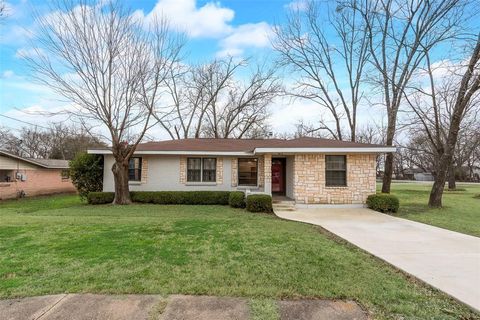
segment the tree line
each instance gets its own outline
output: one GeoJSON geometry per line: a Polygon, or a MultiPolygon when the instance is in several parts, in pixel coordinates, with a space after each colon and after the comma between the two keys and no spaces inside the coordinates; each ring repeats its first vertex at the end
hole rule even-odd
{"type": "MultiPolygon", "coordinates": [[[[277,97],[281,95],[313,101],[324,114],[317,124],[303,123],[298,124],[298,135],[325,135],[335,139],[357,141],[376,140],[387,145],[395,145],[401,133],[408,129],[423,135],[423,148],[431,154],[436,176],[429,203],[433,207],[440,207],[443,189],[448,173],[457,156],[456,149],[464,131],[479,130],[474,125],[464,129],[463,124],[475,118],[480,90],[480,32],[468,29],[476,10],[473,2],[461,0],[341,0],[326,2],[306,1],[306,5],[290,11],[284,22],[274,27],[271,39],[276,58],[270,63],[230,58],[218,59],[198,65],[184,63],[186,37],[173,31],[165,17],[158,16],[146,21],[139,18],[119,2],[112,1],[99,5],[87,0],[71,1],[56,1],[49,17],[37,16],[38,31],[34,40],[36,54],[25,57],[36,79],[72,102],[75,107],[71,114],[85,124],[101,126],[108,134],[103,138],[111,146],[114,159],[115,204],[130,204],[128,188],[128,162],[136,148],[153,126],[161,126],[172,139],[207,136],[225,138],[265,137],[268,133],[268,106],[274,105],[277,97]],[[371,123],[364,127],[359,126],[360,116],[367,108],[384,115],[386,122],[379,131],[371,123]],[[446,58],[452,62],[448,76],[435,74],[436,62],[446,58]],[[280,72],[286,72],[291,83],[281,83],[280,72]],[[448,53],[447,46],[462,48],[448,53]]],[[[396,155],[389,153],[384,161],[382,192],[390,192],[396,155]]]]}
{"type": "Polygon", "coordinates": [[[18,156],[28,158],[52,159],[71,160],[79,153],[86,152],[88,148],[105,147],[108,145],[99,138],[92,135],[81,127],[69,126],[59,123],[53,123],[46,127],[42,127],[31,125],[23,127],[17,130],[12,130],[8,128],[0,126],[0,149],[4,150],[18,156]]]}

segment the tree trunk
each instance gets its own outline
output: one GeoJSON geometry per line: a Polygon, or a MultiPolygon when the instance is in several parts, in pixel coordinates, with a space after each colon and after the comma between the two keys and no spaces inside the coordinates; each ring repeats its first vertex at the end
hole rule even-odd
{"type": "Polygon", "coordinates": [[[435,208],[442,208],[442,198],[447,177],[448,169],[450,161],[446,160],[449,158],[447,154],[441,156],[437,170],[437,172],[433,186],[430,194],[428,206],[435,208]]]}
{"type": "Polygon", "coordinates": [[[385,161],[384,173],[383,177],[382,186],[382,193],[390,193],[391,184],[392,180],[393,172],[393,153],[387,153],[387,155],[385,161]]]}
{"type": "MultiPolygon", "coordinates": [[[[393,169],[394,153],[387,153],[386,157],[385,162],[384,174],[382,184],[382,193],[390,193],[393,173],[393,169]]],[[[393,146],[393,142],[396,129],[396,114],[390,114],[388,118],[387,131],[386,146],[393,146]]]]}
{"type": "Polygon", "coordinates": [[[456,188],[455,173],[455,168],[453,163],[451,164],[450,165],[448,171],[448,189],[453,190],[457,189],[456,188]]]}
{"type": "Polygon", "coordinates": [[[114,176],[115,196],[113,203],[114,204],[122,205],[131,204],[129,189],[128,161],[119,161],[117,159],[112,167],[112,171],[114,176]]]}

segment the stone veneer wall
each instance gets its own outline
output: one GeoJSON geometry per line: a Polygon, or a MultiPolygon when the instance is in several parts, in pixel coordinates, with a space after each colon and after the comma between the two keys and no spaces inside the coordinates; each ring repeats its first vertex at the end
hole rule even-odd
{"type": "Polygon", "coordinates": [[[231,161],[231,186],[234,187],[238,186],[238,159],[236,158],[232,158],[231,161]]]}
{"type": "Polygon", "coordinates": [[[265,170],[264,163],[264,158],[263,156],[259,156],[258,159],[258,185],[259,187],[263,187],[265,183],[265,178],[264,174],[265,170]]]}
{"type": "Polygon", "coordinates": [[[347,154],[347,187],[325,187],[325,154],[296,154],[294,161],[294,196],[297,203],[306,204],[350,204],[365,203],[367,196],[376,192],[376,154],[347,154]]]}
{"type": "Polygon", "coordinates": [[[148,160],[144,157],[142,157],[141,175],[141,182],[142,184],[146,184],[148,180],[148,160]]]}
{"type": "Polygon", "coordinates": [[[223,162],[223,158],[219,157],[218,157],[216,161],[216,183],[219,184],[223,184],[223,169],[224,171],[223,162]]]}
{"type": "Polygon", "coordinates": [[[264,186],[264,190],[267,194],[271,194],[271,188],[272,178],[271,180],[272,174],[272,155],[270,154],[265,154],[263,159],[264,165],[263,176],[264,186]]]}
{"type": "Polygon", "coordinates": [[[186,164],[187,160],[186,160],[187,158],[183,156],[181,156],[180,159],[180,175],[179,180],[180,178],[180,184],[185,184],[187,179],[187,166],[186,164]]]}

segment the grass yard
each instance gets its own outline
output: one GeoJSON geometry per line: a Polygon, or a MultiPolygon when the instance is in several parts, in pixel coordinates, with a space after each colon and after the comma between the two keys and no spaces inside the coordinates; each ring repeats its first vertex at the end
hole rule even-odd
{"type": "MultiPolygon", "coordinates": [[[[441,209],[430,209],[427,204],[431,188],[431,184],[423,183],[406,183],[400,182],[392,184],[392,193],[398,196],[400,200],[400,209],[397,215],[401,217],[455,231],[475,236],[480,237],[480,197],[476,197],[480,192],[480,185],[465,184],[457,183],[457,189],[462,189],[459,191],[445,191],[443,197],[443,203],[444,207],[441,209]]],[[[380,183],[377,190],[382,188],[380,183]]]]}
{"type": "Polygon", "coordinates": [[[256,313],[273,314],[271,299],[305,297],[353,299],[361,303],[377,319],[477,319],[478,315],[439,292],[408,279],[406,276],[360,250],[340,242],[313,226],[278,219],[273,216],[248,213],[242,210],[219,206],[181,206],[137,205],[114,207],[109,205],[89,206],[82,204],[76,196],[67,195],[0,203],[0,297],[5,298],[68,292],[113,293],[148,293],[169,294],[176,293],[250,297],[256,313]]]}

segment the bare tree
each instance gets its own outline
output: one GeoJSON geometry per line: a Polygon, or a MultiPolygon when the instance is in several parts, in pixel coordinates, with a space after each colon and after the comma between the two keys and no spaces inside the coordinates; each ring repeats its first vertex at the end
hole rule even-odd
{"type": "Polygon", "coordinates": [[[246,81],[237,80],[229,88],[223,104],[221,100],[216,101],[207,108],[206,117],[207,122],[203,129],[205,135],[217,138],[224,138],[233,137],[239,139],[246,137],[258,137],[266,132],[268,113],[267,107],[278,94],[281,88],[277,79],[272,69],[266,70],[258,67],[249,77],[246,81]]]}
{"type": "Polygon", "coordinates": [[[11,132],[7,127],[0,126],[0,150],[3,150],[14,154],[18,154],[19,150],[19,141],[17,137],[13,134],[11,132]]]}
{"type": "Polygon", "coordinates": [[[7,5],[6,5],[5,1],[1,0],[0,1],[0,23],[2,23],[5,19],[7,17],[8,13],[7,5]]]}
{"type": "Polygon", "coordinates": [[[452,162],[462,120],[474,100],[478,99],[480,90],[480,34],[479,32],[472,53],[457,89],[453,106],[451,110],[451,118],[446,137],[446,142],[443,150],[439,150],[441,154],[439,158],[435,180],[429,198],[429,207],[442,207],[442,198],[448,169],[452,162]]]}
{"type": "MultiPolygon", "coordinates": [[[[428,78],[426,86],[419,85],[413,89],[405,92],[405,98],[414,113],[414,130],[417,130],[427,143],[422,145],[418,143],[416,148],[423,149],[423,153],[431,155],[435,175],[435,182],[443,181],[442,192],[448,172],[449,188],[455,190],[455,176],[456,168],[460,168],[473,153],[476,145],[474,136],[479,133],[472,133],[478,121],[477,115],[479,111],[480,100],[477,92],[480,88],[480,77],[478,67],[480,60],[480,34],[476,46],[466,71],[464,65],[452,66],[441,76],[435,76],[436,68],[432,66],[429,53],[425,54],[427,63],[425,73],[428,78]],[[463,76],[458,74],[463,71],[463,76]]],[[[435,207],[441,207],[441,197],[435,194],[434,199],[430,199],[429,205],[435,207]]],[[[421,162],[425,163],[423,158],[421,162]]],[[[435,184],[432,193],[436,186],[435,184]]]]}
{"type": "Polygon", "coordinates": [[[0,128],[0,148],[22,157],[32,158],[57,159],[70,160],[79,152],[85,152],[88,148],[103,147],[107,146],[99,138],[93,136],[82,128],[67,125],[60,123],[50,124],[50,128],[34,126],[23,127],[19,130],[15,130],[15,134],[9,133],[11,132],[0,128]]]}
{"type": "Polygon", "coordinates": [[[38,126],[32,126],[30,127],[24,127],[18,130],[16,130],[14,135],[11,130],[4,128],[0,128],[0,149],[4,150],[13,154],[24,157],[33,158],[47,158],[51,143],[49,138],[38,126]]]}
{"type": "MultiPolygon", "coordinates": [[[[425,59],[425,53],[430,51],[440,43],[455,36],[458,27],[464,19],[463,11],[468,2],[460,0],[348,0],[343,3],[357,10],[363,18],[368,35],[367,45],[369,52],[369,59],[373,67],[368,78],[373,85],[381,89],[383,100],[382,104],[387,110],[387,120],[386,145],[393,145],[397,127],[397,116],[403,100],[405,89],[417,69],[425,59]]],[[[389,193],[393,171],[393,153],[388,153],[386,159],[382,188],[382,192],[389,193]]]]}
{"type": "Polygon", "coordinates": [[[93,135],[82,127],[70,126],[60,123],[55,123],[50,125],[50,129],[45,132],[50,138],[51,143],[47,158],[54,159],[72,160],[78,152],[85,152],[90,148],[106,147],[107,145],[97,137],[93,135]]]}
{"type": "Polygon", "coordinates": [[[279,54],[278,64],[286,67],[300,77],[296,82],[295,89],[291,92],[293,96],[314,101],[322,108],[326,110],[334,120],[334,128],[322,119],[317,131],[326,131],[334,138],[340,140],[348,139],[356,141],[357,117],[358,110],[363,94],[363,85],[362,80],[369,54],[367,32],[364,21],[359,12],[351,7],[340,4],[331,12],[329,21],[322,21],[322,14],[330,8],[319,6],[319,2],[308,1],[305,10],[294,10],[288,15],[286,24],[275,28],[275,37],[273,41],[273,46],[279,54]],[[345,135],[343,126],[346,121],[348,130],[345,135]],[[342,80],[346,75],[347,81],[342,80]]]}
{"type": "Polygon", "coordinates": [[[172,77],[168,83],[168,88],[172,99],[171,113],[156,116],[160,123],[173,139],[196,137],[233,138],[256,137],[266,132],[267,107],[280,91],[280,85],[273,71],[259,67],[251,73],[245,81],[238,80],[235,72],[246,65],[246,61],[235,61],[231,58],[224,60],[216,60],[209,64],[192,67],[186,70],[184,66],[176,66],[183,71],[177,73],[178,77],[172,77]]]}
{"type": "Polygon", "coordinates": [[[166,22],[160,18],[153,19],[147,26],[117,2],[98,3],[94,1],[84,0],[76,1],[64,0],[55,3],[52,9],[53,14],[46,16],[37,16],[36,20],[39,26],[38,35],[34,44],[37,49],[35,55],[25,57],[35,73],[36,79],[73,103],[75,109],[70,112],[84,123],[97,123],[106,131],[115,162],[112,168],[115,185],[115,204],[130,204],[128,181],[128,170],[129,160],[148,129],[153,125],[152,114],[161,96],[161,87],[169,74],[170,67],[177,62],[181,46],[177,38],[172,37],[166,22]]]}
{"type": "Polygon", "coordinates": [[[173,139],[187,138],[192,137],[199,138],[202,133],[202,125],[208,108],[216,105],[216,102],[231,83],[235,70],[241,66],[243,62],[235,63],[232,58],[227,60],[215,60],[211,63],[203,65],[189,67],[182,65],[175,66],[179,71],[176,76],[172,76],[167,83],[168,89],[173,102],[171,112],[160,117],[155,114],[160,123],[167,131],[173,139]]]}

